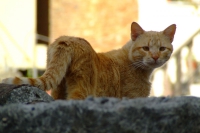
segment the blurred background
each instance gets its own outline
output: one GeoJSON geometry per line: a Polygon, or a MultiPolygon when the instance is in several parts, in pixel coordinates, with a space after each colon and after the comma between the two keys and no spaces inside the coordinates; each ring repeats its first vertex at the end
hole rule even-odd
{"type": "Polygon", "coordinates": [[[174,52],[169,62],[162,67],[154,71],[151,79],[152,83],[152,89],[151,96],[178,96],[187,95],[200,96],[200,0],[114,0],[43,0],[19,0],[15,1],[11,0],[0,0],[0,79],[16,76],[22,76],[35,77],[39,76],[44,72],[46,65],[46,54],[47,46],[60,36],[64,35],[77,36],[84,38],[90,42],[94,49],[98,52],[105,52],[110,50],[119,48],[125,44],[130,38],[130,26],[133,21],[138,22],[144,30],[150,30],[161,31],[172,24],[177,24],[177,29],[173,43],[174,48],[174,52]]]}

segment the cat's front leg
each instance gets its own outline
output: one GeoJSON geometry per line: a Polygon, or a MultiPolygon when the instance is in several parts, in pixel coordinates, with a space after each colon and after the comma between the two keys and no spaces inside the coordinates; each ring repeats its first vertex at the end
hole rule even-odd
{"type": "Polygon", "coordinates": [[[83,89],[76,88],[76,89],[69,93],[68,93],[67,97],[68,101],[69,99],[78,100],[85,100],[83,99],[87,98],[87,94],[83,91],[81,90],[83,89]]]}

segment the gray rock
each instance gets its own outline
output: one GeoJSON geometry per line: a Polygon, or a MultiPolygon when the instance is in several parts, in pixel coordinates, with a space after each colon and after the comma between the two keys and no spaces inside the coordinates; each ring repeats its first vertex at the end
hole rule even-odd
{"type": "Polygon", "coordinates": [[[113,98],[94,98],[90,97],[83,101],[70,100],[68,101],[62,101],[60,100],[47,103],[40,103],[25,105],[27,104],[11,104],[0,106],[0,133],[200,133],[200,99],[195,97],[186,97],[164,98],[166,97],[154,98],[155,97],[150,98],[124,99],[121,100],[113,98]]]}
{"type": "Polygon", "coordinates": [[[31,86],[27,85],[14,85],[4,84],[0,84],[0,105],[2,105],[14,103],[24,103],[28,104],[40,102],[48,102],[53,101],[53,98],[51,97],[45,92],[41,90],[36,87],[31,86]]]}

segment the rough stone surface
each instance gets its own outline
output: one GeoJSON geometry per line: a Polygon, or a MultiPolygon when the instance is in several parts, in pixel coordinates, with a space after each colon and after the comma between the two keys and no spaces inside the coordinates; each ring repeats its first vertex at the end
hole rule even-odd
{"type": "Polygon", "coordinates": [[[83,101],[69,100],[71,101],[62,101],[60,100],[47,103],[25,104],[8,104],[0,107],[0,133],[47,133],[200,133],[200,99],[195,97],[182,97],[168,98],[164,97],[156,98],[123,99],[121,100],[113,98],[94,98],[90,97],[83,101]]]}
{"type": "Polygon", "coordinates": [[[45,92],[35,87],[27,85],[14,85],[4,84],[0,84],[0,105],[3,105],[13,103],[24,103],[28,104],[40,102],[48,102],[53,101],[53,98],[51,97],[45,92]]]}

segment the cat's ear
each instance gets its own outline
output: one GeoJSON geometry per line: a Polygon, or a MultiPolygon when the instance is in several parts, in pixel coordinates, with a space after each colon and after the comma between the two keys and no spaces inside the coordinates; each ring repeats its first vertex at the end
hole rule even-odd
{"type": "Polygon", "coordinates": [[[168,38],[169,36],[170,42],[173,42],[174,36],[176,30],[176,26],[177,25],[173,24],[171,25],[164,30],[163,32],[164,36],[165,34],[168,38]]]}
{"type": "Polygon", "coordinates": [[[140,25],[135,22],[132,22],[131,27],[131,38],[134,42],[136,40],[138,36],[144,33],[144,31],[140,26],[140,25]]]}

